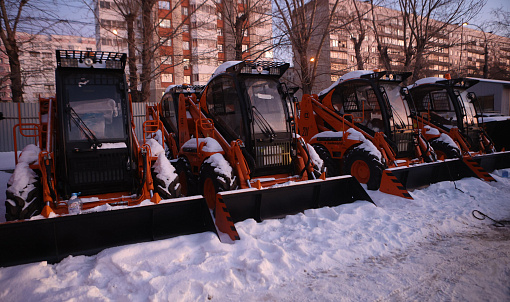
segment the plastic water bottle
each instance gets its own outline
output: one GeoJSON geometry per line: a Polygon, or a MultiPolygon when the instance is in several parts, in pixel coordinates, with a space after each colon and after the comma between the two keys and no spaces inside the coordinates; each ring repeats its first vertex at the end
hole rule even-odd
{"type": "Polygon", "coordinates": [[[72,215],[81,214],[82,208],[82,202],[80,198],[78,198],[78,195],[81,193],[72,193],[72,194],[71,198],[68,201],[68,213],[72,215]]]}

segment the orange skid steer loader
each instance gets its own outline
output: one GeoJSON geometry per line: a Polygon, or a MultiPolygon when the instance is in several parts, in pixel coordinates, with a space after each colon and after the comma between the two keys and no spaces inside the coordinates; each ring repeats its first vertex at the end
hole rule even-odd
{"type": "Polygon", "coordinates": [[[329,175],[350,174],[354,176],[362,183],[366,183],[369,189],[379,189],[383,192],[406,198],[412,199],[407,190],[422,187],[438,181],[451,179],[448,169],[454,170],[453,174],[474,176],[472,171],[464,164],[456,162],[452,163],[437,162],[434,151],[421,134],[419,129],[414,128],[407,118],[408,114],[400,96],[400,85],[411,73],[396,73],[365,71],[354,71],[343,76],[319,95],[305,95],[299,105],[298,128],[301,134],[315,149],[325,163],[329,175]]]}
{"type": "Polygon", "coordinates": [[[34,144],[26,147],[19,158],[6,192],[6,222],[0,224],[0,267],[44,260],[56,262],[69,255],[93,254],[105,248],[126,244],[153,240],[185,234],[216,230],[205,200],[200,196],[182,199],[177,175],[163,152],[163,147],[151,140],[144,139],[152,130],[146,126],[143,142],[136,137],[124,72],[126,54],[92,51],[71,51],[58,50],[57,55],[56,86],[57,90],[56,98],[40,100],[39,123],[26,124],[21,122],[15,126],[14,133],[34,138],[34,144]],[[74,214],[69,213],[74,200],[73,196],[81,193],[81,203],[74,214]]]}
{"type": "Polygon", "coordinates": [[[491,172],[496,169],[510,168],[510,152],[497,152],[492,140],[478,123],[479,116],[476,109],[479,105],[475,94],[465,91],[479,81],[474,79],[463,78],[451,79],[447,73],[446,78],[431,77],[418,80],[412,85],[408,86],[409,90],[406,100],[411,111],[411,117],[414,123],[421,129],[425,137],[431,144],[442,158],[462,158],[468,162],[477,162],[486,171],[491,172]]]}
{"type": "Polygon", "coordinates": [[[291,103],[286,86],[280,83],[279,79],[290,65],[286,63],[239,61],[225,63],[218,68],[202,91],[197,91],[201,96],[180,94],[178,98],[174,97],[175,89],[165,95],[161,104],[148,108],[148,117],[156,124],[165,124],[164,137],[174,138],[179,151],[172,154],[184,194],[203,194],[209,207],[215,214],[216,224],[221,232],[227,233],[232,241],[239,238],[233,223],[250,217],[259,221],[269,218],[276,218],[313,208],[338,205],[359,200],[371,200],[356,179],[350,176],[337,177],[325,180],[322,174],[322,162],[311,147],[296,135],[291,103]]]}

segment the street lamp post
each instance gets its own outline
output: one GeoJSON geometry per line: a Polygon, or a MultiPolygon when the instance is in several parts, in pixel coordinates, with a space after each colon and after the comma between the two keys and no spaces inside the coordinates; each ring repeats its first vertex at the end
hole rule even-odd
{"type": "Polygon", "coordinates": [[[119,48],[118,37],[118,33],[117,29],[113,29],[112,32],[114,34],[116,38],[117,52],[120,52],[119,48]]]}
{"type": "MultiPolygon", "coordinates": [[[[484,38],[484,61],[483,74],[483,78],[488,78],[488,42],[487,38],[486,33],[483,29],[483,28],[475,24],[468,24],[474,26],[480,30],[481,31],[482,31],[484,38]]],[[[491,31],[487,33],[492,33],[492,31],[491,31]]],[[[468,25],[467,21],[465,24],[468,25]]]]}

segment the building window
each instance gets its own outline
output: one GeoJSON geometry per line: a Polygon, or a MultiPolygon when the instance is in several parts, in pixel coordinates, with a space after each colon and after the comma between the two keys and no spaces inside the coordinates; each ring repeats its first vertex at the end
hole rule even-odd
{"type": "Polygon", "coordinates": [[[183,24],[182,26],[184,34],[185,33],[189,33],[189,26],[188,24],[183,24]]]}
{"type": "Polygon", "coordinates": [[[167,37],[160,37],[160,44],[163,46],[172,46],[172,42],[171,38],[167,37]]]}
{"type": "Polygon", "coordinates": [[[183,41],[183,50],[189,50],[190,49],[189,45],[189,41],[185,41],[184,43],[183,41]]]}
{"type": "Polygon", "coordinates": [[[339,41],[337,40],[331,40],[331,47],[338,47],[339,45],[339,41]]]}
{"type": "Polygon", "coordinates": [[[159,9],[171,10],[170,9],[170,3],[167,1],[159,1],[158,6],[159,4],[159,9]]]}
{"type": "Polygon", "coordinates": [[[184,59],[183,60],[183,68],[186,70],[188,70],[190,66],[190,60],[186,58],[184,59]]]}
{"type": "Polygon", "coordinates": [[[99,4],[100,4],[100,8],[105,9],[110,9],[111,7],[110,2],[108,1],[100,1],[99,4]]]}
{"type": "Polygon", "coordinates": [[[171,20],[169,19],[161,19],[159,20],[160,26],[160,27],[165,28],[171,28],[171,20]]]}
{"type": "Polygon", "coordinates": [[[242,46],[242,51],[245,52],[248,50],[248,45],[244,44],[242,46]]]}
{"type": "Polygon", "coordinates": [[[169,83],[173,82],[173,74],[168,74],[165,73],[161,74],[161,81],[164,82],[169,83]]]}
{"type": "Polygon", "coordinates": [[[184,84],[191,84],[191,77],[189,76],[184,76],[184,84]]]}
{"type": "Polygon", "coordinates": [[[222,44],[218,44],[217,47],[219,52],[223,52],[223,45],[222,44]]]}
{"type": "Polygon", "coordinates": [[[188,7],[182,7],[182,15],[187,16],[188,16],[188,7]]]}
{"type": "Polygon", "coordinates": [[[172,65],[173,63],[172,56],[161,56],[161,64],[172,65]]]}
{"type": "Polygon", "coordinates": [[[221,28],[217,28],[217,35],[219,36],[223,36],[223,29],[221,28]]]}
{"type": "Polygon", "coordinates": [[[193,74],[193,80],[194,82],[198,82],[199,80],[199,74],[193,74]]]}

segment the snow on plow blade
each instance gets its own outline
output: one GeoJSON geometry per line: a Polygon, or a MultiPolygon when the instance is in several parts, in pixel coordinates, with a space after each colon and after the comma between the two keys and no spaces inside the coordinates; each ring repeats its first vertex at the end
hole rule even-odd
{"type": "Polygon", "coordinates": [[[340,176],[331,178],[296,182],[288,185],[263,189],[245,189],[227,192],[222,192],[218,194],[218,201],[216,213],[216,223],[220,231],[228,234],[233,241],[239,239],[233,223],[247,219],[252,218],[259,222],[266,219],[273,218],[281,218],[287,215],[295,214],[303,211],[309,209],[331,206],[331,207],[360,200],[365,200],[373,203],[373,201],[355,178],[349,175],[345,176],[340,176]],[[227,216],[224,220],[218,216],[227,216]]]}
{"type": "Polygon", "coordinates": [[[494,170],[501,169],[510,168],[510,151],[505,151],[503,152],[498,152],[476,156],[473,157],[473,160],[477,162],[485,171],[489,172],[493,172],[494,170]]]}
{"type": "Polygon", "coordinates": [[[9,222],[0,225],[0,267],[9,266],[45,260],[51,263],[55,263],[70,255],[92,255],[106,248],[129,244],[163,239],[183,235],[210,231],[217,232],[205,200],[202,196],[193,196],[152,205],[127,208],[101,212],[96,212],[77,215],[67,215],[46,219],[9,222]]]}
{"type": "MultiPolygon", "coordinates": [[[[402,189],[406,190],[410,190],[422,188],[434,183],[445,181],[453,181],[468,177],[477,177],[489,181],[494,179],[478,165],[477,162],[468,158],[462,159],[448,159],[444,161],[440,161],[415,165],[407,167],[402,167],[392,168],[384,170],[385,175],[383,177],[387,176],[394,177],[396,183],[402,186],[402,189]]],[[[381,191],[383,191],[382,184],[381,186],[381,191]]]]}

